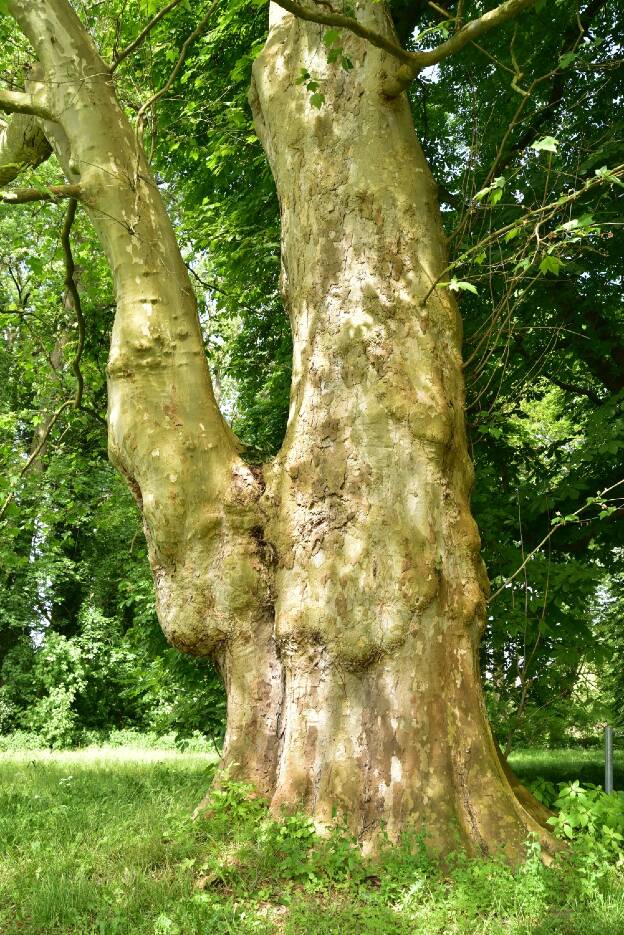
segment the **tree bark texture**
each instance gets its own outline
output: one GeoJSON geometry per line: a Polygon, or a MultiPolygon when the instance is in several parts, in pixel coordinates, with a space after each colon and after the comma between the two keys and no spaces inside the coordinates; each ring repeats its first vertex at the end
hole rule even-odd
{"type": "Polygon", "coordinates": [[[0,187],[7,185],[26,167],[35,167],[47,159],[51,153],[51,148],[36,118],[28,115],[14,114],[8,123],[0,122],[0,187]]]}
{"type": "MultiPolygon", "coordinates": [[[[384,822],[390,836],[397,836],[408,824],[425,825],[435,846],[448,849],[459,835],[477,853],[502,848],[517,853],[530,830],[541,833],[539,824],[514,794],[494,748],[482,700],[477,650],[484,623],[487,582],[468,499],[474,477],[465,439],[460,317],[451,293],[437,289],[423,302],[447,264],[435,185],[416,136],[406,96],[385,100],[382,90],[396,66],[387,54],[345,33],[340,42],[355,66],[350,72],[328,62],[323,27],[298,20],[273,6],[269,39],[254,66],[250,99],[256,127],[274,174],[281,208],[283,296],[291,319],[294,347],[290,416],[284,446],[266,474],[266,534],[278,557],[275,580],[275,631],[284,672],[279,755],[272,807],[303,804],[322,822],[329,822],[335,806],[345,810],[358,834],[366,839],[384,822]],[[304,69],[326,98],[319,110],[298,78],[304,69]]],[[[382,4],[361,3],[357,13],[366,26],[393,38],[392,25],[382,4]]]]}
{"type": "MultiPolygon", "coordinates": [[[[262,475],[245,464],[214,400],[193,295],[169,220],[134,132],[116,101],[111,76],[66,0],[10,0],[9,7],[36,49],[55,120],[43,124],[70,183],[77,183],[113,271],[118,303],[109,363],[110,457],[125,476],[142,511],[163,631],[178,649],[217,658],[228,690],[228,722],[223,762],[233,774],[253,782],[274,810],[304,808],[324,827],[341,811],[364,843],[371,844],[383,825],[395,839],[407,828],[425,826],[433,845],[444,852],[462,842],[476,854],[502,850],[517,858],[530,830],[551,846],[531,797],[516,797],[494,747],[483,705],[476,653],[484,621],[487,583],[469,503],[472,474],[464,429],[460,318],[451,294],[438,289],[422,302],[447,263],[434,183],[417,139],[405,95],[387,101],[381,90],[396,66],[385,53],[345,34],[343,45],[356,66],[350,73],[327,61],[322,28],[273,9],[268,43],[254,65],[251,100],[256,126],[271,165],[281,205],[283,290],[292,325],[294,352],[290,416],[284,446],[262,475]],[[295,82],[302,69],[321,82],[326,104],[316,110],[305,86],[295,82]]],[[[370,27],[394,35],[383,4],[358,5],[358,15],[370,27]]]]}

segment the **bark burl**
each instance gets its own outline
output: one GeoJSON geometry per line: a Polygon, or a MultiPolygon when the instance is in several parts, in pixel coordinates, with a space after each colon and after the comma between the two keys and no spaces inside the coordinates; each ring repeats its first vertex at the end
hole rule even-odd
{"type": "MultiPolygon", "coordinates": [[[[356,68],[348,73],[327,62],[322,26],[273,8],[267,45],[254,64],[251,101],[256,127],[275,177],[282,219],[282,288],[293,331],[294,357],[289,423],[282,450],[261,476],[244,462],[214,400],[191,287],[171,227],[139,142],[117,102],[111,75],[66,0],[9,0],[9,8],[32,43],[45,76],[24,95],[13,95],[15,111],[35,115],[92,220],[113,271],[118,303],[109,364],[110,456],[127,480],[143,514],[161,624],[168,639],[183,651],[215,657],[225,680],[229,709],[223,765],[258,788],[278,814],[283,807],[306,809],[322,827],[341,811],[364,844],[372,846],[382,825],[393,838],[409,827],[426,827],[433,845],[444,852],[463,842],[474,854],[503,850],[517,860],[530,831],[552,848],[539,806],[503,769],[487,724],[476,655],[485,617],[487,583],[469,503],[472,474],[464,428],[460,317],[449,292],[430,288],[447,264],[434,183],[417,139],[405,95],[386,91],[401,84],[396,59],[382,46],[345,32],[343,43],[356,68]],[[297,78],[303,68],[321,82],[326,104],[318,110],[297,78]]],[[[382,3],[358,3],[358,22],[394,44],[393,26],[382,3]]]]}

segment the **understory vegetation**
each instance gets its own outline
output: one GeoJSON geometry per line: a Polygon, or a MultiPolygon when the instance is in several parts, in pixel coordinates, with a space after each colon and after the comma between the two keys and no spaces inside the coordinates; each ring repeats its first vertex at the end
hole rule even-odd
{"type": "MultiPolygon", "coordinates": [[[[572,844],[551,867],[544,867],[537,842],[528,839],[525,863],[513,870],[501,860],[470,859],[459,852],[441,863],[426,850],[426,831],[406,837],[400,846],[385,846],[376,858],[363,858],[339,820],[331,836],[318,839],[307,817],[295,814],[277,822],[268,818],[265,805],[243,784],[227,782],[214,791],[199,819],[190,816],[205,793],[215,767],[214,755],[121,747],[57,753],[29,752],[5,754],[0,761],[0,926],[3,935],[201,935],[205,933],[284,933],[288,935],[539,935],[619,935],[624,932],[624,860],[608,839],[624,831],[624,795],[603,797],[576,784],[570,752],[518,753],[513,766],[523,778],[525,766],[549,774],[561,786],[533,783],[533,789],[577,804],[563,804],[560,815],[574,821],[572,844]],[[606,797],[613,802],[609,816],[601,809],[606,797]],[[585,814],[587,823],[573,819],[585,814]]],[[[600,754],[585,752],[585,766],[599,770],[600,754]]],[[[617,763],[624,774],[624,756],[617,763]]]]}

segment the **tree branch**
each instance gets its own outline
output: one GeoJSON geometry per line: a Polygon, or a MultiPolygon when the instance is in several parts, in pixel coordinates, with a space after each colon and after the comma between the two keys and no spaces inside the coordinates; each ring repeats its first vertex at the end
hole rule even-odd
{"type": "Polygon", "coordinates": [[[25,92],[0,89],[0,111],[7,113],[16,113],[27,114],[47,119],[54,120],[54,115],[41,95],[35,95],[25,92]]]}
{"type": "Polygon", "coordinates": [[[137,131],[140,139],[141,136],[144,118],[147,110],[151,107],[169,91],[183,64],[190,47],[201,34],[206,27],[220,0],[213,0],[213,2],[204,16],[193,31],[187,38],[183,44],[178,58],[164,86],[142,105],[137,116],[137,131]]]}
{"type": "Polygon", "coordinates": [[[61,243],[64,254],[65,264],[65,285],[69,302],[72,306],[76,317],[78,332],[78,342],[71,366],[77,382],[76,391],[74,399],[74,408],[80,408],[84,389],[84,381],[80,366],[81,359],[85,341],[85,321],[75,277],[75,265],[71,248],[70,236],[73,223],[75,219],[78,203],[76,199],[72,198],[69,203],[61,235],[61,243]]]}
{"type": "MultiPolygon", "coordinates": [[[[335,11],[327,13],[312,9],[294,0],[274,0],[279,6],[303,20],[346,29],[392,55],[399,61],[411,68],[414,64],[415,56],[422,54],[407,51],[391,39],[375,31],[368,28],[354,18],[335,11]]],[[[418,73],[414,70],[413,77],[418,73]]]]}
{"type": "Polygon", "coordinates": [[[169,12],[181,2],[181,0],[172,0],[168,4],[153,17],[132,43],[131,43],[116,56],[111,68],[111,73],[114,72],[121,62],[135,51],[143,42],[149,34],[165,15],[169,12]]]}
{"type": "Polygon", "coordinates": [[[515,17],[526,8],[531,7],[536,0],[507,0],[493,10],[487,12],[477,19],[470,21],[445,42],[429,52],[413,53],[421,58],[424,63],[421,68],[435,64],[460,50],[466,45],[492,29],[515,17]]]}
{"type": "MultiPolygon", "coordinates": [[[[564,71],[557,68],[550,71],[546,77],[552,80],[551,90],[547,102],[529,117],[521,134],[515,142],[510,141],[508,146],[502,150],[488,176],[501,173],[517,155],[521,154],[539,134],[542,128],[556,113],[563,101],[566,85],[574,73],[573,69],[564,71]]],[[[593,0],[564,32],[561,40],[559,57],[565,53],[575,51],[584,33],[589,27],[596,16],[606,4],[607,0],[593,0]]]]}
{"type": "Polygon", "coordinates": [[[273,0],[280,6],[303,20],[346,29],[392,55],[402,65],[396,77],[390,81],[384,89],[384,93],[389,97],[395,97],[408,86],[420,71],[437,63],[460,50],[483,34],[513,18],[526,8],[531,7],[536,0],[507,0],[494,9],[471,21],[455,32],[453,36],[432,50],[410,52],[404,49],[393,40],[365,26],[355,19],[333,10],[327,13],[304,5],[294,0],[273,0]]]}
{"type": "Polygon", "coordinates": [[[31,115],[14,114],[5,126],[0,129],[0,186],[5,186],[14,180],[25,167],[34,167],[45,161],[51,155],[52,150],[36,118],[31,115]]]}
{"type": "Polygon", "coordinates": [[[72,184],[64,185],[50,186],[47,190],[43,190],[32,188],[27,188],[10,191],[0,192],[0,202],[11,204],[21,204],[30,203],[38,201],[50,201],[55,202],[65,198],[70,198],[74,199],[79,198],[82,193],[82,189],[80,185],[72,184]]]}

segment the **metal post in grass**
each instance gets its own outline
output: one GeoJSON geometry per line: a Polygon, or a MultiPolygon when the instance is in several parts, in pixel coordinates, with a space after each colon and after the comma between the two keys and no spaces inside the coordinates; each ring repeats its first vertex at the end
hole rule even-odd
{"type": "Polygon", "coordinates": [[[605,793],[613,793],[613,728],[607,725],[604,732],[605,760],[605,793]]]}

